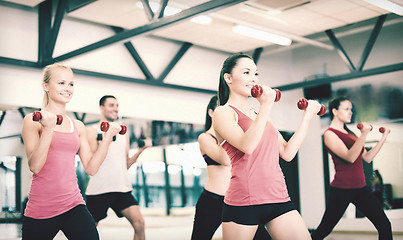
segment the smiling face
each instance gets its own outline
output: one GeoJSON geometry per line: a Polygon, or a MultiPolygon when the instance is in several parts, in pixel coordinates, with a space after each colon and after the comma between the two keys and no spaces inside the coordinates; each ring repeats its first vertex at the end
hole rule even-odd
{"type": "Polygon", "coordinates": [[[254,85],[258,83],[258,71],[256,65],[252,59],[246,58],[240,58],[230,74],[226,73],[224,77],[229,87],[232,94],[237,94],[245,96],[251,96],[251,89],[254,85]]]}
{"type": "Polygon", "coordinates": [[[74,87],[73,72],[68,68],[60,67],[56,67],[49,70],[49,78],[43,82],[43,88],[47,93],[49,100],[49,102],[68,103],[71,99],[73,95],[74,91],[74,87]]]}
{"type": "Polygon", "coordinates": [[[341,122],[345,123],[349,123],[351,122],[352,114],[353,114],[352,109],[352,104],[349,100],[345,100],[341,102],[338,108],[339,109],[332,109],[333,113],[335,118],[339,119],[341,122]]]}
{"type": "Polygon", "coordinates": [[[109,121],[113,121],[117,119],[118,117],[119,105],[117,99],[110,97],[105,100],[104,105],[101,105],[100,107],[102,115],[109,121]]]}

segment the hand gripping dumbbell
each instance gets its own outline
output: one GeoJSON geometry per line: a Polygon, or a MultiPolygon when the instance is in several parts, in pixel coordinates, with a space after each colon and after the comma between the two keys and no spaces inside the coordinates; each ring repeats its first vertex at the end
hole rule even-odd
{"type": "MultiPolygon", "coordinates": [[[[379,130],[380,133],[384,133],[386,130],[386,128],[384,127],[380,127],[379,130]]],[[[360,129],[364,128],[363,127],[363,125],[361,122],[357,124],[357,128],[360,129]]],[[[370,131],[372,131],[373,127],[374,126],[370,125],[371,127],[370,131]]]]}
{"type": "MultiPolygon", "coordinates": [[[[108,131],[109,127],[110,126],[108,122],[102,122],[100,126],[101,131],[105,132],[108,131]]],[[[124,135],[127,131],[127,126],[123,125],[121,125],[121,129],[119,133],[120,135],[124,135]]]]}
{"type": "MultiPolygon", "coordinates": [[[[33,121],[38,121],[42,119],[42,116],[40,111],[34,111],[32,117],[33,121]]],[[[61,115],[57,115],[57,119],[56,123],[57,125],[61,125],[63,121],[63,116],[61,115]]]]}
{"type": "MultiPolygon", "coordinates": [[[[308,106],[308,100],[304,98],[301,98],[297,103],[297,107],[301,110],[306,110],[306,109],[308,106]]],[[[326,113],[326,106],[322,104],[321,103],[321,107],[318,113],[317,114],[317,115],[322,116],[326,113]]]]}
{"type": "Polygon", "coordinates": [[[145,140],[144,142],[145,138],[141,138],[137,140],[137,144],[139,148],[143,148],[145,145],[145,140]]]}
{"type": "MultiPolygon", "coordinates": [[[[380,133],[384,133],[386,130],[386,128],[384,127],[380,127],[379,130],[380,133]]],[[[389,131],[390,133],[390,130],[389,131]]]]}
{"type": "MultiPolygon", "coordinates": [[[[261,96],[263,92],[263,88],[262,87],[258,85],[254,85],[251,89],[251,93],[252,97],[256,98],[261,96]]],[[[276,93],[275,102],[278,102],[281,98],[281,91],[277,89],[273,89],[276,93]]]]}
{"type": "MultiPolygon", "coordinates": [[[[357,127],[360,131],[363,127],[363,122],[362,124],[361,122],[357,124],[357,127]]],[[[373,127],[370,123],[370,128],[371,126],[370,131],[374,130],[373,129],[373,127]]],[[[380,128],[379,131],[381,131],[380,128]]],[[[385,130],[384,128],[383,131],[385,130]]]]}

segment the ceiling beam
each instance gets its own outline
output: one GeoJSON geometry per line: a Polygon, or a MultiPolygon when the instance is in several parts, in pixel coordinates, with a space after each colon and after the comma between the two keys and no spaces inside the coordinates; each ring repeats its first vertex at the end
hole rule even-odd
{"type": "Polygon", "coordinates": [[[160,9],[158,11],[158,19],[162,18],[164,16],[165,10],[168,4],[168,0],[161,0],[160,7],[160,9]]]}
{"type": "Polygon", "coordinates": [[[142,4],[146,15],[149,21],[153,20],[154,16],[154,13],[151,8],[148,0],[140,0],[142,4]]]}
{"type": "MultiPolygon", "coordinates": [[[[178,90],[188,91],[209,94],[216,94],[218,91],[208,89],[198,88],[171,84],[167,84],[159,81],[148,81],[144,79],[133,78],[122,76],[115,75],[96,72],[86,70],[76,69],[72,68],[74,74],[79,74],[94,77],[105,78],[105,79],[122,81],[151,86],[156,87],[160,87],[178,90]]],[[[29,67],[38,69],[42,68],[35,62],[25,61],[14,59],[4,57],[0,57],[0,64],[6,64],[23,67],[29,67]]]]}
{"type": "Polygon", "coordinates": [[[66,0],[68,1],[67,12],[69,13],[73,11],[77,10],[93,2],[97,1],[98,0],[66,0]]]}
{"type": "Polygon", "coordinates": [[[252,57],[256,65],[258,62],[260,57],[262,52],[263,52],[263,48],[261,46],[260,48],[256,48],[253,53],[252,57]]]}
{"type": "Polygon", "coordinates": [[[74,73],[74,74],[78,74],[90,76],[94,77],[105,78],[109,80],[115,80],[128,82],[145,85],[155,87],[159,87],[173,89],[178,90],[189,91],[207,94],[215,94],[218,92],[217,91],[206,89],[191,87],[179,85],[169,84],[158,81],[149,81],[142,79],[133,78],[122,76],[115,75],[96,72],[78,69],[72,69],[74,73]]]}
{"type": "Polygon", "coordinates": [[[37,68],[41,68],[41,66],[36,62],[28,61],[24,60],[16,59],[11,58],[3,57],[0,56],[0,63],[5,64],[17,66],[24,67],[37,68]]]}
{"type": "MultiPolygon", "coordinates": [[[[368,19],[370,20],[365,20],[357,23],[351,24],[341,27],[334,29],[332,29],[338,39],[349,36],[365,32],[370,31],[374,29],[373,25],[374,19],[368,19]]],[[[275,54],[282,52],[307,46],[308,44],[301,42],[290,45],[290,46],[286,47],[277,45],[272,45],[264,47],[264,51],[262,55],[265,56],[275,54]]],[[[387,14],[387,20],[383,25],[383,27],[392,26],[397,24],[401,24],[403,22],[403,18],[399,16],[392,14],[387,14]]],[[[323,32],[319,32],[305,37],[318,42],[327,41],[329,38],[323,32]]],[[[333,46],[333,50],[335,50],[333,46]]]]}
{"type": "Polygon", "coordinates": [[[40,2],[38,9],[38,62],[41,66],[46,61],[47,55],[47,45],[50,35],[51,28],[52,10],[52,1],[45,1],[41,3],[40,2]]]}
{"type": "Polygon", "coordinates": [[[64,54],[53,59],[54,62],[58,62],[66,60],[77,56],[106,46],[126,39],[145,34],[149,34],[164,27],[173,25],[174,24],[198,15],[217,10],[237,4],[247,0],[212,0],[201,4],[182,11],[176,14],[162,18],[142,26],[129,30],[128,30],[105,39],[86,46],[72,51],[68,53],[64,54]]]}
{"type": "Polygon", "coordinates": [[[166,77],[187,51],[193,44],[186,42],[182,44],[182,45],[178,52],[171,61],[161,74],[158,79],[158,81],[163,82],[166,77]]]}
{"type": "Polygon", "coordinates": [[[378,19],[372,32],[365,47],[362,55],[360,60],[358,64],[357,70],[360,71],[362,70],[371,51],[380,32],[385,21],[387,15],[381,15],[378,19]]]}
{"type": "Polygon", "coordinates": [[[18,111],[20,114],[23,120],[25,118],[26,114],[23,108],[24,107],[20,107],[19,106],[18,111]]]}
{"type": "Polygon", "coordinates": [[[74,115],[76,119],[81,121],[81,122],[85,123],[84,120],[86,116],[86,113],[85,112],[80,116],[78,112],[73,112],[74,115]]]}
{"type": "Polygon", "coordinates": [[[325,33],[326,33],[336,49],[338,53],[348,68],[349,68],[350,72],[353,72],[357,70],[349,57],[347,53],[344,49],[341,44],[336,37],[332,30],[326,30],[325,33]]]}
{"type": "Polygon", "coordinates": [[[129,52],[133,58],[136,62],[138,66],[144,75],[147,81],[148,80],[155,80],[154,76],[153,76],[135,48],[133,45],[130,41],[126,42],[124,44],[126,48],[129,52]]]}
{"type": "Polygon", "coordinates": [[[386,73],[398,71],[403,71],[403,63],[397,63],[395,64],[364,70],[362,71],[357,71],[346,74],[339,75],[335,76],[331,76],[308,81],[304,81],[296,83],[288,84],[274,87],[282,91],[284,91],[302,88],[313,87],[325,84],[329,84],[335,82],[350,80],[365,77],[386,73]]]}
{"type": "MultiPolygon", "coordinates": [[[[124,43],[124,45],[131,55],[144,75],[147,80],[155,80],[154,76],[153,76],[135,48],[132,43],[131,41],[128,41],[124,43]]],[[[116,27],[112,27],[113,30],[117,33],[123,32],[125,30],[122,28],[116,27]]]]}
{"type": "Polygon", "coordinates": [[[1,112],[3,113],[2,114],[0,118],[0,127],[2,123],[6,114],[6,110],[5,110],[1,112]]]}
{"type": "Polygon", "coordinates": [[[67,6],[67,0],[61,0],[56,2],[58,3],[56,12],[54,18],[52,16],[52,1],[45,1],[39,4],[38,13],[38,21],[39,19],[38,28],[38,64],[42,66],[48,65],[51,61],[60,27],[63,19],[66,12],[67,6]]]}
{"type": "MultiPolygon", "coordinates": [[[[282,91],[292,90],[300,88],[313,87],[325,84],[341,81],[351,80],[364,77],[403,70],[403,63],[397,63],[391,65],[379,67],[361,71],[356,71],[351,73],[321,78],[313,80],[277,86],[276,88],[282,91]]],[[[197,88],[178,85],[171,84],[167,84],[159,81],[147,81],[143,79],[132,78],[128,77],[115,75],[96,72],[78,69],[72,69],[75,74],[80,74],[89,76],[109,79],[130,82],[145,85],[157,87],[161,87],[178,90],[191,91],[200,93],[211,94],[217,94],[217,91],[208,89],[197,88]]],[[[18,66],[25,67],[40,68],[36,62],[32,62],[13,59],[8,58],[4,57],[0,57],[0,63],[8,64],[18,66]]]]}
{"type": "Polygon", "coordinates": [[[61,23],[63,19],[66,12],[68,0],[59,0],[58,3],[57,9],[54,20],[51,30],[50,35],[50,37],[47,44],[47,57],[51,58],[52,57],[56,42],[58,34],[60,29],[61,23]]]}

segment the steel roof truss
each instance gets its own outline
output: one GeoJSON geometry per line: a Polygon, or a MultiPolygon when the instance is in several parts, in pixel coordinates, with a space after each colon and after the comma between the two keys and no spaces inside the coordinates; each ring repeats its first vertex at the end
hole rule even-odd
{"type": "Polygon", "coordinates": [[[152,21],[154,17],[154,13],[151,8],[148,0],[141,0],[141,2],[143,6],[147,17],[149,21],[152,21]]]}
{"type": "MultiPolygon", "coordinates": [[[[128,50],[132,57],[135,61],[147,80],[155,80],[154,76],[152,74],[149,70],[147,66],[145,64],[131,42],[132,41],[128,41],[124,43],[124,44],[127,50],[128,50]]],[[[124,31],[123,28],[113,27],[114,31],[117,33],[124,31]]]]}
{"type": "Polygon", "coordinates": [[[163,82],[166,77],[187,51],[193,44],[186,42],[185,41],[177,53],[165,69],[161,74],[158,79],[158,81],[163,82]]]}
{"type": "Polygon", "coordinates": [[[61,0],[57,2],[58,4],[54,20],[52,25],[52,1],[45,1],[40,4],[38,9],[39,21],[38,58],[38,65],[44,66],[52,62],[52,57],[55,45],[62,21],[66,12],[67,6],[67,0],[61,0]]]}
{"type": "Polygon", "coordinates": [[[348,56],[346,51],[344,49],[336,37],[332,30],[326,30],[325,32],[328,36],[332,43],[336,49],[338,53],[348,68],[349,68],[350,72],[352,72],[356,71],[356,69],[354,65],[348,56]]]}
{"type": "Polygon", "coordinates": [[[365,47],[360,60],[358,64],[358,71],[360,71],[362,70],[371,51],[379,34],[379,33],[382,28],[383,24],[385,21],[387,15],[381,15],[378,19],[371,34],[365,47]]]}
{"type": "Polygon", "coordinates": [[[212,0],[201,4],[182,11],[176,14],[162,18],[145,25],[117,34],[113,36],[83,47],[57,57],[53,59],[54,62],[67,60],[68,59],[94,50],[123,40],[125,39],[152,33],[152,32],[164,27],[183,21],[200,14],[210,12],[237,4],[247,0],[212,0]]]}

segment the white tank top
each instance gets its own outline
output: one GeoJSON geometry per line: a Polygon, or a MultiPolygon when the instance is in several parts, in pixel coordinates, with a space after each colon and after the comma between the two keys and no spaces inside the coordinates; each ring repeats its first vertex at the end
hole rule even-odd
{"type": "MultiPolygon", "coordinates": [[[[91,176],[86,190],[86,195],[96,195],[104,193],[113,192],[127,192],[132,191],[132,186],[130,182],[128,173],[127,164],[127,154],[126,150],[127,144],[127,139],[125,135],[116,134],[116,141],[111,142],[107,155],[104,161],[95,175],[91,176]]],[[[102,133],[100,129],[97,125],[94,125],[98,133],[102,133]]]]}

